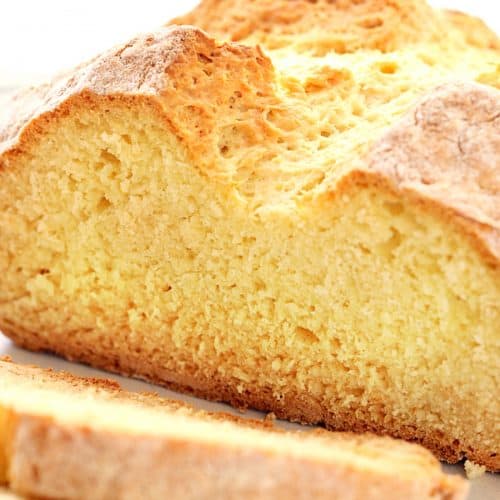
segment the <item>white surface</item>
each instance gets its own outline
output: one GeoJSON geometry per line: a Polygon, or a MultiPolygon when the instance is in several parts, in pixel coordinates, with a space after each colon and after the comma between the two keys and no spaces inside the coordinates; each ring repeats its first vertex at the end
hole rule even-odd
{"type": "MultiPolygon", "coordinates": [[[[171,1],[167,0],[116,1],[90,0],[83,2],[69,2],[65,0],[54,0],[43,2],[32,0],[17,0],[3,5],[0,21],[0,90],[45,78],[65,67],[71,66],[111,46],[132,36],[137,32],[155,28],[174,16],[189,10],[198,1],[194,0],[171,1]]],[[[80,365],[66,362],[48,355],[30,353],[16,348],[0,334],[0,355],[10,355],[15,361],[66,370],[78,375],[91,376],[106,376],[117,380],[127,389],[137,391],[154,390],[163,395],[187,401],[200,408],[228,411],[237,414],[239,413],[226,405],[208,402],[178,394],[137,381],[111,375],[80,365]]],[[[495,0],[433,0],[434,5],[466,11],[485,18],[493,28],[500,32],[499,2],[495,0]]],[[[487,474],[481,478],[472,482],[470,500],[500,500],[500,476],[487,474]]],[[[463,474],[463,466],[444,466],[449,473],[463,474]]],[[[284,427],[300,429],[302,427],[280,422],[284,427]]],[[[259,417],[258,412],[246,412],[246,416],[259,417]]]]}
{"type": "MultiPolygon", "coordinates": [[[[108,48],[131,37],[137,32],[151,30],[163,24],[168,20],[189,10],[198,3],[197,0],[125,0],[121,1],[89,0],[82,2],[62,0],[22,0],[6,1],[1,2],[2,8],[0,19],[0,88],[24,84],[46,78],[60,70],[77,64],[108,48]]],[[[433,5],[469,12],[486,20],[493,29],[500,33],[500,2],[496,0],[430,0],[433,5]]]]}
{"type": "Polygon", "coordinates": [[[43,79],[66,67],[71,67],[119,43],[124,42],[139,32],[153,30],[165,23],[171,18],[189,11],[199,0],[126,0],[120,1],[92,0],[78,1],[56,0],[16,0],[3,2],[0,20],[0,88],[24,84],[43,79]]]}

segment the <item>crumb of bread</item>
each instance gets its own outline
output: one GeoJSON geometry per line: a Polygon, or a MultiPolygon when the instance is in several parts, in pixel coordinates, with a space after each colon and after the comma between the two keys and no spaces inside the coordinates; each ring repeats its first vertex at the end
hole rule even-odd
{"type": "Polygon", "coordinates": [[[466,475],[469,480],[477,479],[485,474],[486,468],[485,466],[479,465],[470,460],[466,460],[464,466],[466,475]]]}

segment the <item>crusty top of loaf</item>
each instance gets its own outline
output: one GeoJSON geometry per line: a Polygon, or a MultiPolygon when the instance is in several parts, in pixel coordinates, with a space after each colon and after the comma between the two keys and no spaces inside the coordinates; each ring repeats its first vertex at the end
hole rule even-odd
{"type": "MultiPolygon", "coordinates": [[[[103,96],[111,100],[130,97],[145,98],[169,114],[168,120],[176,133],[188,144],[193,154],[195,149],[208,150],[213,144],[199,144],[199,138],[212,128],[214,120],[224,117],[224,108],[230,107],[228,100],[236,91],[245,111],[259,108],[258,101],[272,100],[273,69],[269,59],[264,56],[259,48],[227,43],[219,43],[200,29],[189,26],[174,26],[138,36],[126,44],[117,47],[68,72],[60,74],[50,83],[28,89],[13,97],[11,104],[4,109],[0,134],[0,153],[22,149],[24,143],[52,113],[61,114],[74,99],[80,97],[103,96]]],[[[259,126],[258,114],[254,114],[255,126],[259,126]]]]}
{"type": "Polygon", "coordinates": [[[464,227],[482,239],[496,258],[500,259],[500,93],[481,85],[461,82],[441,86],[422,99],[413,111],[408,114],[377,141],[369,155],[368,169],[388,179],[399,190],[409,192],[421,199],[429,201],[460,216],[464,227]]]}
{"type": "Polygon", "coordinates": [[[440,42],[443,38],[443,29],[448,28],[447,36],[461,38],[468,43],[479,47],[500,48],[498,38],[478,19],[456,12],[438,12],[423,0],[294,0],[204,0],[191,13],[173,20],[175,24],[190,24],[198,26],[219,37],[235,41],[256,42],[272,49],[292,44],[300,50],[309,50],[316,54],[323,54],[331,50],[341,53],[353,52],[362,49],[373,49],[388,52],[416,42],[440,42]],[[449,34],[450,22],[460,26],[459,32],[449,34]]]}
{"type": "MultiPolygon", "coordinates": [[[[73,70],[58,75],[49,83],[28,89],[13,97],[10,107],[6,107],[0,132],[0,151],[6,151],[22,140],[22,131],[37,118],[55,110],[71,97],[84,93],[90,93],[106,96],[135,95],[157,97],[169,93],[184,93],[183,80],[191,77],[186,70],[193,74],[207,52],[218,51],[218,55],[234,65],[247,59],[254,67],[249,69],[256,74],[270,69],[270,63],[263,57],[258,48],[232,45],[218,45],[215,40],[196,28],[175,26],[138,36],[127,43],[117,47],[79,66],[73,70]]],[[[206,96],[192,96],[192,99],[201,99],[206,96]]],[[[268,85],[271,76],[266,76],[265,80],[268,85]]]]}
{"type": "Polygon", "coordinates": [[[122,101],[127,106],[145,102],[156,109],[163,122],[185,146],[187,155],[207,177],[232,189],[236,184],[249,204],[303,202],[323,193],[338,193],[348,182],[381,183],[452,220],[471,236],[491,266],[500,266],[500,177],[496,160],[500,155],[499,122],[500,118],[499,65],[499,39],[478,21],[459,14],[437,12],[421,0],[408,2],[383,0],[327,2],[260,0],[253,2],[206,0],[191,14],[181,19],[245,44],[219,41],[200,29],[189,26],[172,26],[137,37],[42,86],[21,92],[4,111],[0,133],[0,163],[6,167],[35,143],[46,125],[78,106],[94,106],[96,102],[122,101]],[[456,26],[475,26],[474,36],[456,26]],[[278,191],[283,182],[294,185],[284,193],[278,191]],[[401,78],[389,76],[400,70],[401,78]],[[344,102],[353,108],[345,113],[344,102]],[[423,75],[412,75],[418,69],[423,75]]]}

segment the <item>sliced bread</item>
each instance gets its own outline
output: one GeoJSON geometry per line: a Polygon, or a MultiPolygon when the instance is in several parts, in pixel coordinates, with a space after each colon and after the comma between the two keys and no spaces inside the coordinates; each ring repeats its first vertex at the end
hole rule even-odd
{"type": "Polygon", "coordinates": [[[30,366],[21,366],[3,359],[0,363],[0,415],[4,423],[0,427],[0,473],[13,491],[38,498],[95,499],[237,499],[381,499],[461,499],[466,495],[467,483],[459,477],[443,475],[437,460],[427,451],[419,446],[388,438],[328,432],[284,432],[272,429],[269,424],[194,410],[188,406],[151,395],[124,392],[112,381],[79,378],[30,366]]]}

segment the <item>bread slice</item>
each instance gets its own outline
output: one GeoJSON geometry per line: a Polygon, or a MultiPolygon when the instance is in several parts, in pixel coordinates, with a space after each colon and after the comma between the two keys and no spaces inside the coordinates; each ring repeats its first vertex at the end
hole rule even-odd
{"type": "Polygon", "coordinates": [[[0,360],[0,413],[5,420],[0,429],[0,451],[4,456],[6,477],[11,489],[22,494],[45,498],[142,499],[155,498],[183,499],[200,498],[277,499],[314,498],[455,499],[464,498],[468,484],[460,477],[443,475],[437,460],[421,447],[393,439],[326,432],[282,432],[270,429],[268,425],[222,415],[211,415],[160,397],[123,392],[111,381],[80,378],[0,360]]]}
{"type": "Polygon", "coordinates": [[[460,29],[456,17],[437,11],[421,1],[266,2],[252,2],[243,15],[241,2],[206,2],[188,20],[239,42],[221,41],[195,27],[175,26],[140,36],[41,87],[23,92],[6,108],[0,138],[0,328],[21,346],[36,350],[48,350],[116,372],[137,376],[206,397],[275,412],[277,416],[348,431],[372,431],[420,442],[451,463],[465,457],[492,470],[500,469],[500,401],[493,397],[500,385],[500,236],[499,139],[500,93],[492,84],[498,83],[498,39],[482,25],[473,35],[460,29]],[[251,23],[242,36],[229,31],[238,24],[216,25],[222,4],[236,21],[239,15],[251,23]]]}

